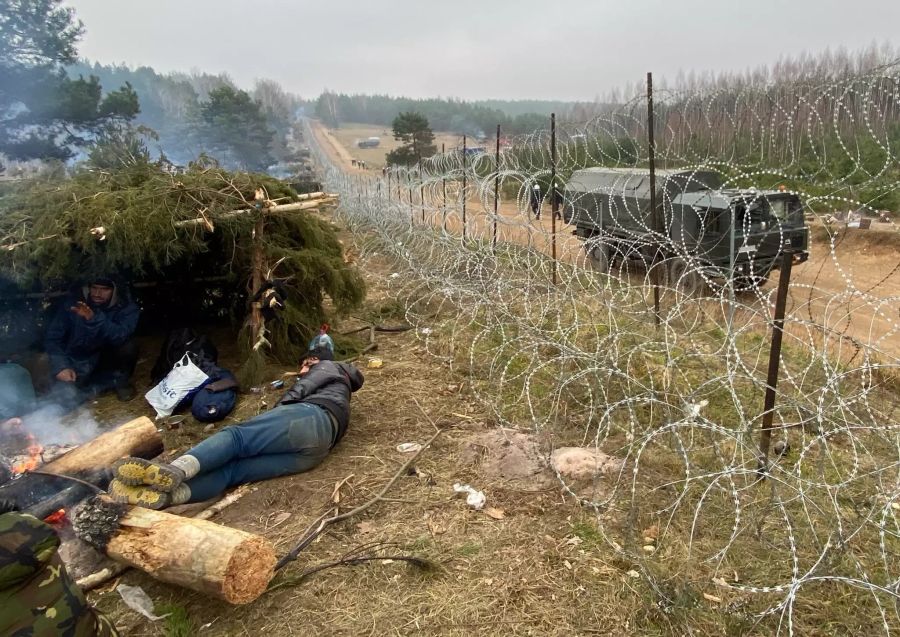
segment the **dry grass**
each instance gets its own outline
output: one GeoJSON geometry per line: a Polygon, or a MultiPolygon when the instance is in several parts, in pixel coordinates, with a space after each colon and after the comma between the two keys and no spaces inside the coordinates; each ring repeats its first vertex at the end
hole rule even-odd
{"type": "MultiPolygon", "coordinates": [[[[365,371],[366,385],[354,398],[351,431],[324,463],[309,473],[268,481],[219,516],[217,522],[265,535],[285,554],[309,524],[332,506],[335,484],[346,482],[340,490],[343,511],[370,499],[408,457],[396,451],[398,443],[427,440],[433,430],[430,419],[447,430],[421,458],[414,474],[401,478],[388,496],[392,501],[375,505],[360,517],[332,526],[273,582],[279,586],[248,606],[233,607],[191,592],[163,585],[140,573],[129,573],[124,581],[142,586],[158,604],[181,606],[202,635],[499,635],[575,635],[608,634],[674,635],[773,634],[779,617],[759,618],[756,614],[775,599],[719,590],[711,582],[707,566],[686,559],[688,531],[677,524],[666,530],[665,551],[642,563],[627,561],[611,548],[593,513],[578,507],[555,486],[534,491],[494,479],[464,459],[467,439],[493,426],[465,380],[434,361],[411,332],[377,335],[382,369],[365,371]],[[398,562],[333,568],[296,583],[296,575],[316,564],[333,561],[364,545],[385,545],[384,552],[421,556],[439,565],[426,573],[398,562]],[[452,493],[454,482],[469,483],[485,492],[489,505],[504,512],[501,520],[470,509],[452,493]]],[[[849,589],[823,588],[823,594],[805,594],[794,611],[800,634],[867,634],[878,627],[878,619],[849,589]]],[[[367,259],[369,298],[359,316],[386,324],[401,323],[404,304],[389,287],[391,264],[378,258],[367,259]]],[[[783,556],[783,537],[767,538],[766,531],[778,531],[775,518],[757,521],[760,533],[743,538],[740,548],[760,557],[745,561],[744,579],[776,567],[770,560],[783,556]]],[[[129,635],[167,635],[163,622],[150,623],[125,607],[110,586],[91,597],[129,635]]],[[[707,501],[705,545],[693,547],[701,555],[730,531],[728,497],[707,501]]],[[[207,434],[189,418],[181,428],[165,432],[167,449],[182,451],[207,434]]],[[[278,400],[275,392],[263,395],[244,395],[230,421],[244,420],[278,400]]],[[[678,466],[660,447],[657,461],[647,464],[644,480],[678,473],[678,466]]],[[[621,539],[630,531],[610,522],[604,530],[621,539]]],[[[127,407],[146,414],[140,399],[127,407]]],[[[335,328],[341,331],[357,326],[353,319],[335,328]]],[[[270,380],[286,370],[270,368],[270,380]]],[[[654,520],[637,520],[638,530],[654,520]]]]}

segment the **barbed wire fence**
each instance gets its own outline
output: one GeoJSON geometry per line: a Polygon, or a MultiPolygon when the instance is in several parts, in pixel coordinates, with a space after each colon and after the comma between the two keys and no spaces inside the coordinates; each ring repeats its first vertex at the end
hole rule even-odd
{"type": "Polygon", "coordinates": [[[598,527],[611,548],[635,565],[655,590],[662,610],[677,604],[679,580],[726,595],[731,613],[774,623],[779,633],[814,624],[815,607],[830,595],[851,600],[847,611],[867,618],[861,624],[888,634],[900,627],[900,423],[900,243],[894,222],[875,223],[865,244],[833,220],[850,211],[876,212],[900,190],[900,65],[890,65],[862,75],[821,83],[796,82],[735,90],[655,93],[651,113],[643,96],[580,124],[562,123],[512,140],[475,153],[467,145],[376,177],[334,165],[308,126],[306,136],[342,203],[338,214],[359,235],[364,259],[377,253],[392,259],[398,271],[391,280],[421,341],[438,360],[467,371],[475,394],[498,425],[536,430],[554,447],[591,446],[615,459],[587,486],[559,476],[568,492],[596,513],[598,527]],[[779,386],[772,386],[769,347],[776,321],[776,279],[785,286],[784,348],[773,353],[779,386]],[[789,279],[776,266],[808,249],[812,256],[789,279]],[[772,454],[761,454],[761,432],[768,427],[776,442],[772,454]],[[655,216],[645,197],[659,194],[655,216]],[[767,388],[777,401],[763,404],[767,388]]]}

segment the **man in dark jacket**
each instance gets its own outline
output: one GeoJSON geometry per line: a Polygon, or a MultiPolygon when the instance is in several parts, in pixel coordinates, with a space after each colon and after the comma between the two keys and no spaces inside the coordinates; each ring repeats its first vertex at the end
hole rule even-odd
{"type": "Polygon", "coordinates": [[[351,394],[363,386],[364,378],[360,371],[352,365],[334,362],[332,350],[325,345],[309,352],[302,362],[298,379],[273,409],[236,426],[229,426],[192,448],[169,464],[157,463],[137,458],[119,460],[114,467],[115,476],[108,491],[116,501],[157,509],[172,505],[209,499],[236,485],[307,471],[320,464],[346,432],[349,424],[351,394]]]}
{"type": "Polygon", "coordinates": [[[71,407],[106,391],[115,390],[120,400],[130,400],[135,393],[129,382],[137,360],[137,347],[132,337],[137,325],[140,308],[119,290],[113,280],[102,277],[93,279],[81,290],[66,298],[49,324],[45,338],[45,348],[48,355],[52,375],[56,382],[57,400],[71,407]]]}

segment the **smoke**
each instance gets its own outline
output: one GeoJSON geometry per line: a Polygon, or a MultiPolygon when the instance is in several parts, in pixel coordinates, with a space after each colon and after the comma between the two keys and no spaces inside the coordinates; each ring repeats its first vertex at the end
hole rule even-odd
{"type": "Polygon", "coordinates": [[[48,404],[40,407],[23,418],[24,429],[31,433],[39,444],[46,446],[50,444],[61,445],[74,445],[84,443],[98,436],[101,432],[100,426],[88,408],[82,407],[73,412],[67,412],[60,406],[56,404],[48,404]]]}

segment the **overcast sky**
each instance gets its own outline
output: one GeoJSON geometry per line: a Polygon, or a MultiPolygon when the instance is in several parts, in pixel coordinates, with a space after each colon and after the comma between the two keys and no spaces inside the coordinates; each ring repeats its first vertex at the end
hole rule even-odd
{"type": "Polygon", "coordinates": [[[381,0],[377,2],[338,0],[67,0],[87,26],[79,55],[103,63],[124,62],[130,65],[148,65],[160,71],[197,69],[215,73],[226,72],[240,85],[248,88],[258,76],[276,79],[288,90],[312,98],[327,88],[343,92],[384,93],[417,97],[592,99],[612,88],[642,79],[647,71],[674,78],[679,70],[740,69],[776,61],[780,56],[839,47],[862,48],[874,41],[900,44],[900,0],[445,0],[381,0]]]}

